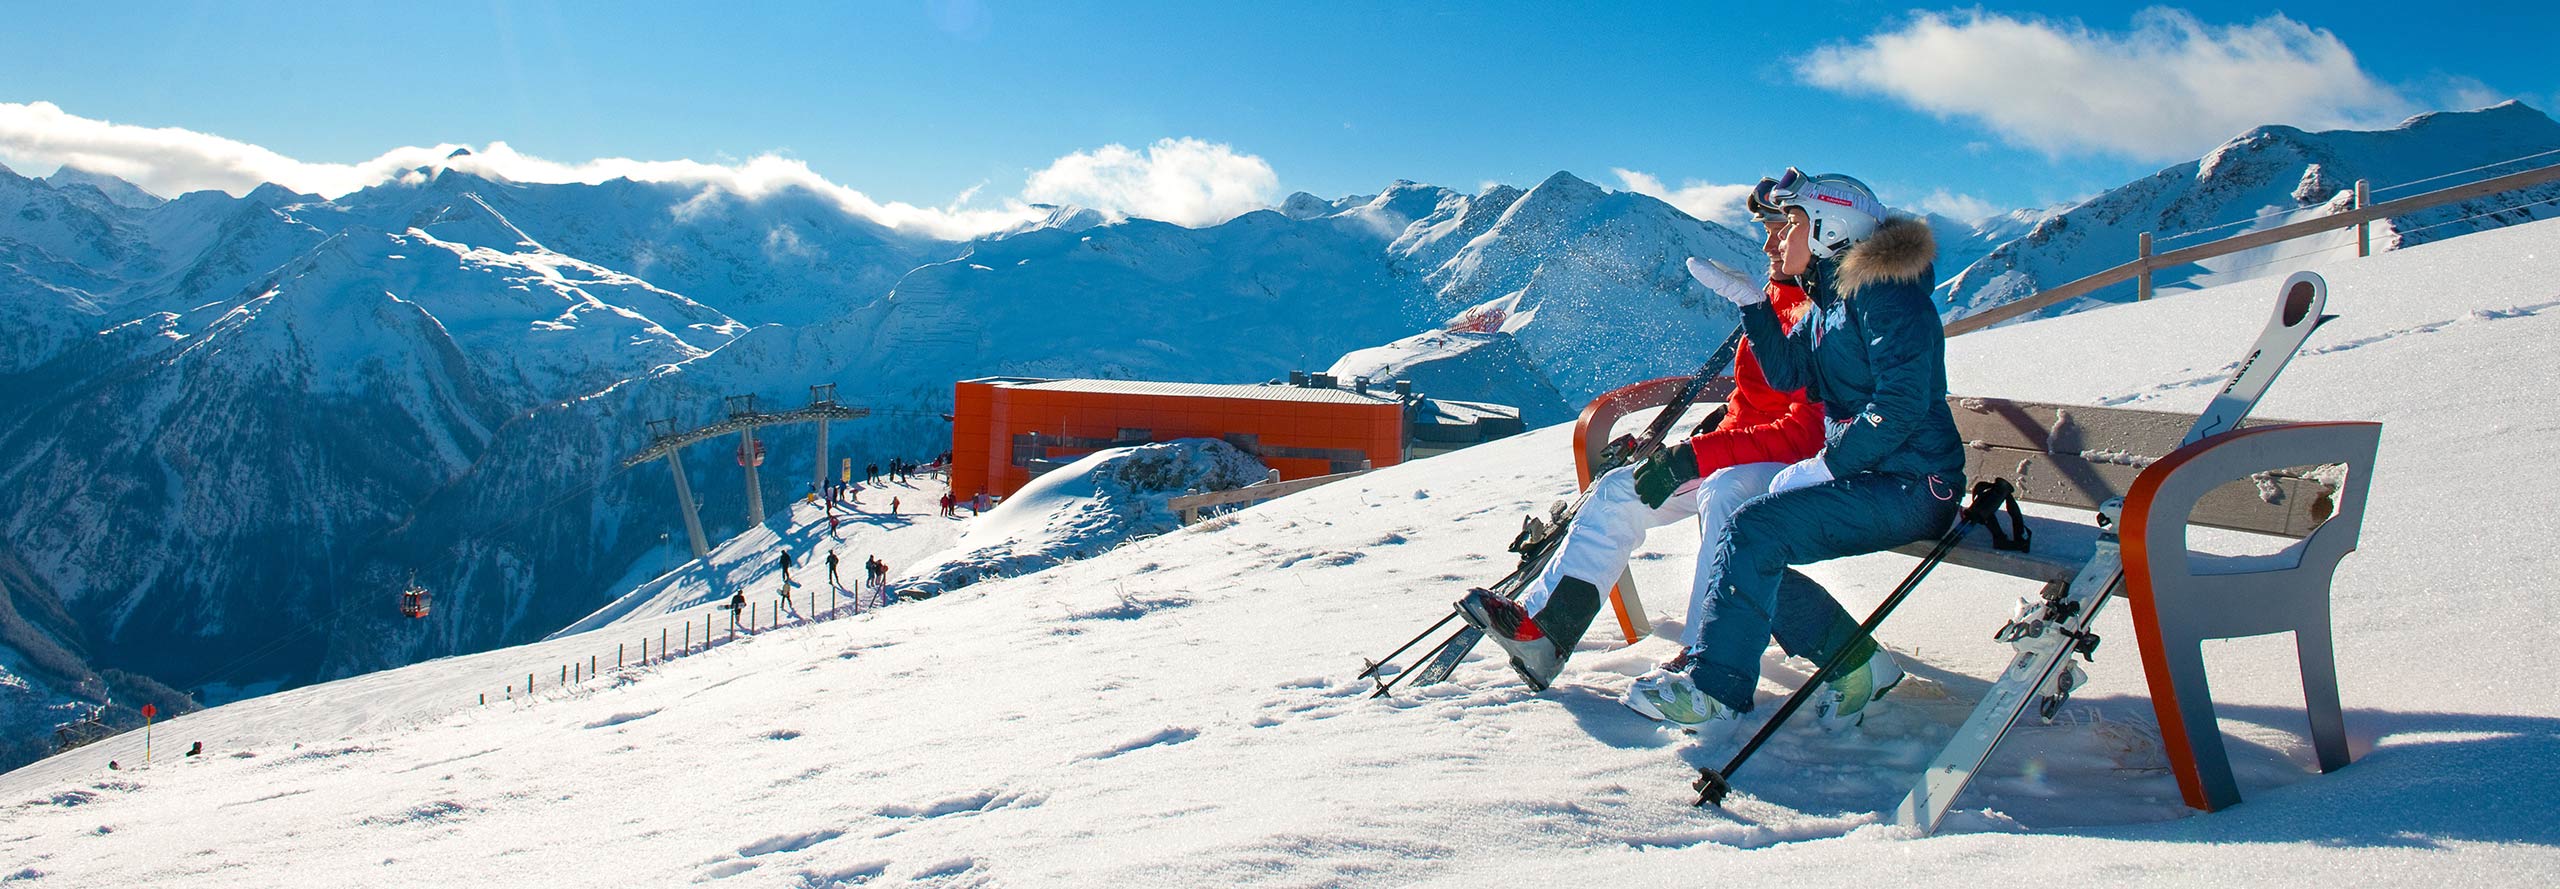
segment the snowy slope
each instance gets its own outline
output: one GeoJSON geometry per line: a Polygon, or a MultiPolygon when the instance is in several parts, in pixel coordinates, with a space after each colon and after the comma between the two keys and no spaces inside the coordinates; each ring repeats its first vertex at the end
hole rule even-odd
{"type": "MultiPolygon", "coordinates": [[[[133,736],[0,775],[0,868],[31,885],[661,884],[698,880],[787,887],[902,881],[941,885],[1679,885],[1720,877],[1794,885],[1974,887],[1994,878],[2072,885],[2355,884],[2390,878],[2466,886],[2540,886],[2560,881],[2560,840],[2546,802],[2560,787],[2560,692],[2535,670],[2560,623],[2546,606],[2555,482],[2534,468],[2560,458],[2560,433],[2536,394],[2560,382],[2560,296],[2549,286],[2560,224],[2549,221],[2322,267],[2336,313],[2261,408],[2264,415],[2387,423],[2364,542],[2337,578],[2338,652],[2357,764],[2315,776],[2281,639],[2216,644],[2214,686],[2248,803],[2219,815],[2188,817],[2161,767],[2135,661],[2103,656],[2061,727],[2024,730],[1944,836],[1922,840],[1873,826],[2005,655],[1985,637],[2027,583],[1946,568],[1883,631],[1921,679],[1855,734],[1792,727],[1741,776],[1733,812],[1690,809],[1686,779],[1723,753],[1651,726],[1610,699],[1671,643],[1589,644],[1552,691],[1534,696],[1481,653],[1447,685],[1375,701],[1351,672],[1439,612],[1462,587],[1498,576],[1518,515],[1570,490],[1563,426],[1373,473],[1081,561],[849,620],[782,630],[538,699],[474,706],[475,696],[610,648],[609,632],[421,664],[194,713],[158,727],[159,755],[201,739],[210,755],[137,772],[102,769],[141,754],[133,736]]],[[[2196,409],[2266,311],[2267,286],[2249,283],[1965,336],[1951,346],[1955,389],[2016,397],[2196,409]]],[[[1885,555],[1814,567],[1855,609],[1870,605],[1911,562],[1885,555]]],[[[1675,590],[1694,543],[1677,525],[1655,534],[1635,569],[1645,590],[1675,590]]],[[[1804,672],[1774,658],[1763,707],[1804,672]]],[[[2098,629],[2129,640],[2120,612],[2098,629]]],[[[1668,634],[1678,602],[1655,599],[1668,634]]]]}

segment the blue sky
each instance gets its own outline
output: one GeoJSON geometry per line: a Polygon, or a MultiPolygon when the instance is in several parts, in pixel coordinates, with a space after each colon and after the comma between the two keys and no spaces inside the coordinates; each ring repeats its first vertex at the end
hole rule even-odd
{"type": "MultiPolygon", "coordinates": [[[[1019,196],[1151,208],[1142,180],[1185,175],[1238,178],[1194,203],[1372,192],[1398,177],[1471,190],[1488,181],[1530,185],[1561,168],[1611,187],[1654,191],[1695,212],[1713,212],[1740,185],[1788,164],[1859,174],[1897,205],[1988,211],[2083,197],[2199,154],[2255,122],[2321,127],[2387,124],[2410,112],[2520,98],[2548,112],[2560,78],[2547,59],[2560,16],[2541,5],[2456,11],[2404,3],[2326,2],[2306,9],[2253,4],[2153,8],[2057,4],[1958,9],[1847,1],[1808,6],[1651,5],[1568,11],[1540,3],[755,3],[734,14],[704,4],[178,5],[131,10],[90,3],[46,8],[0,33],[0,104],[51,103],[65,117],[123,125],[119,151],[136,152],[133,128],[176,128],[263,148],[302,164],[359,165],[400,147],[503,142],[521,154],[569,165],[604,157],[731,164],[774,154],[879,202],[992,208],[1019,196]]],[[[38,175],[81,143],[0,114],[0,163],[38,175]]],[[[170,191],[212,174],[148,153],[118,161],[167,167],[156,187],[170,191]]]]}

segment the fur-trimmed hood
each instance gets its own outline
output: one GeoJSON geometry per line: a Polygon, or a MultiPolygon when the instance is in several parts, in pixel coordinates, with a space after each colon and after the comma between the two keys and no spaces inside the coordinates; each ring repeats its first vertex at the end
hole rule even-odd
{"type": "Polygon", "coordinates": [[[1837,274],[1838,290],[1844,296],[1853,295],[1870,284],[1900,281],[1920,282],[1924,287],[1934,283],[1921,280],[1931,269],[1936,253],[1933,233],[1926,223],[1915,217],[1895,216],[1883,223],[1873,235],[1855,245],[1842,257],[1837,274]]]}

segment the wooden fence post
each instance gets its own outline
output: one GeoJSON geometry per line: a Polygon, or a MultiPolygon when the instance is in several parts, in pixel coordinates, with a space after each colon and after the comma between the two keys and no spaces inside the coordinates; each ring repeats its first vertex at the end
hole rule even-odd
{"type": "Polygon", "coordinates": [[[662,626],[662,635],[660,649],[660,656],[662,661],[668,659],[668,643],[669,633],[667,629],[662,626]]]}
{"type": "Polygon", "coordinates": [[[687,636],[683,639],[684,646],[689,653],[692,649],[690,623],[688,619],[687,626],[687,636]]]}
{"type": "Polygon", "coordinates": [[[485,692],[478,695],[480,705],[484,707],[486,703],[485,692]]]}
{"type": "MultiPolygon", "coordinates": [[[[2370,220],[2357,223],[2358,257],[2368,257],[2370,253],[2370,220]]],[[[2355,184],[2354,209],[2361,210],[2369,205],[2369,181],[2361,178],[2355,184]]]]}
{"type": "Polygon", "coordinates": [[[625,665],[625,643],[617,643],[617,669],[622,669],[625,665]]]}
{"type": "Polygon", "coordinates": [[[527,688],[528,696],[534,687],[534,674],[528,672],[528,680],[526,684],[527,688]]]}
{"type": "Polygon", "coordinates": [[[2149,260],[2153,255],[2153,233],[2147,231],[2140,234],[2138,238],[2138,255],[2143,264],[2137,274],[2137,301],[2146,301],[2153,297],[2153,270],[2149,264],[2149,260]]]}
{"type": "Polygon", "coordinates": [[[560,670],[560,684],[564,686],[568,684],[569,672],[569,667],[565,663],[560,670]]]}

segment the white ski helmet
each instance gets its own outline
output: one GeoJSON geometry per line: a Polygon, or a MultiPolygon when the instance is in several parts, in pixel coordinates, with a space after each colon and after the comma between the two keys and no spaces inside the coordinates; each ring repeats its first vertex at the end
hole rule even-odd
{"type": "Polygon", "coordinates": [[[1774,179],[1763,179],[1754,196],[1756,202],[1782,211],[1788,208],[1803,209],[1813,227],[1809,241],[1811,251],[1816,257],[1831,258],[1872,234],[1883,222],[1886,210],[1869,188],[1855,178],[1840,174],[1807,175],[1792,167],[1774,179]]]}

